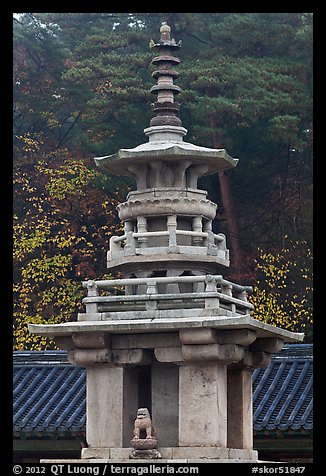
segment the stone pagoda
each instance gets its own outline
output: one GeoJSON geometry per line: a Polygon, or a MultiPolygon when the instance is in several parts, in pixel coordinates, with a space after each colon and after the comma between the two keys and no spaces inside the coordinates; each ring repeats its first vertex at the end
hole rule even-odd
{"type": "Polygon", "coordinates": [[[70,362],[86,368],[87,382],[87,413],[86,436],[88,447],[82,450],[81,458],[88,461],[123,462],[148,461],[154,457],[156,462],[241,462],[258,460],[257,452],[253,450],[253,428],[251,370],[267,366],[272,353],[280,351],[284,343],[302,341],[303,334],[293,333],[254,319],[249,315],[254,306],[246,299],[252,288],[233,283],[223,278],[223,268],[230,266],[225,234],[212,232],[212,222],[216,213],[216,204],[207,199],[207,192],[199,189],[197,183],[199,177],[235,167],[238,161],[229,156],[225,150],[202,147],[183,141],[187,132],[178,116],[179,104],[174,100],[180,89],[174,82],[179,74],[174,68],[180,63],[176,54],[181,45],[171,38],[169,26],[164,23],[160,30],[161,38],[153,47],[158,51],[152,62],[157,68],[152,75],[158,82],[150,90],[156,97],[150,126],[143,131],[149,140],[133,149],[120,149],[116,154],[94,159],[97,165],[112,174],[135,177],[136,187],[118,207],[119,217],[124,224],[124,235],[111,237],[107,260],[109,272],[122,274],[124,278],[83,282],[88,294],[83,300],[86,310],[78,315],[77,321],[53,325],[29,325],[30,332],[52,337],[60,348],[68,349],[70,362]],[[151,416],[155,430],[155,450],[133,450],[131,442],[136,414],[151,416]]]}

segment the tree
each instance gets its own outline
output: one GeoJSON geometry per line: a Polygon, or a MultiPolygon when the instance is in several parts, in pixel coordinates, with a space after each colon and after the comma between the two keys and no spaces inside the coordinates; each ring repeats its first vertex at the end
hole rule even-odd
{"type": "Polygon", "coordinates": [[[252,314],[254,318],[295,332],[305,332],[305,342],[311,341],[312,337],[313,309],[312,257],[312,253],[307,242],[289,242],[287,246],[279,251],[271,250],[267,252],[260,249],[256,262],[256,277],[254,291],[249,300],[255,307],[252,314]]]}
{"type": "Polygon", "coordinates": [[[241,158],[236,171],[224,172],[219,175],[220,189],[216,199],[221,205],[222,210],[218,217],[226,220],[233,262],[238,267],[243,260],[242,250],[251,252],[260,241],[283,243],[283,238],[287,233],[295,239],[299,237],[301,225],[304,229],[299,200],[312,201],[309,185],[312,179],[311,114],[311,26],[304,15],[300,14],[214,14],[201,29],[203,42],[210,44],[210,49],[204,48],[199,61],[185,60],[180,67],[186,105],[188,111],[191,133],[195,140],[217,147],[225,147],[232,156],[241,158]],[[278,233],[275,233],[274,221],[279,221],[278,233]],[[290,197],[297,197],[290,205],[290,197]],[[305,51],[301,48],[305,38],[305,51]]]}
{"type": "Polygon", "coordinates": [[[52,149],[62,147],[71,136],[72,130],[79,118],[80,112],[73,109],[70,104],[61,81],[61,77],[66,67],[65,63],[69,55],[69,51],[59,38],[57,27],[53,24],[47,25],[41,22],[34,14],[22,14],[18,22],[14,20],[13,63],[13,91],[14,109],[13,114],[14,142],[18,136],[46,134],[48,146],[52,149]]]}
{"type": "Polygon", "coordinates": [[[118,194],[113,192],[110,198],[105,192],[94,188],[92,184],[99,172],[93,167],[86,166],[80,158],[75,157],[67,150],[56,151],[51,154],[42,152],[42,145],[28,138],[20,137],[21,149],[18,153],[39,156],[36,165],[25,164],[14,167],[14,349],[24,348],[38,350],[50,345],[48,339],[28,334],[27,323],[58,323],[75,319],[76,313],[82,309],[81,300],[84,294],[81,284],[82,280],[105,275],[106,264],[105,260],[107,243],[111,235],[119,231],[120,226],[114,209],[118,202],[118,194]]]}
{"type": "Polygon", "coordinates": [[[63,38],[69,44],[69,48],[73,53],[66,63],[66,68],[61,77],[62,84],[69,97],[69,101],[74,105],[73,109],[81,113],[71,144],[94,155],[101,155],[113,153],[121,147],[135,146],[144,140],[143,129],[148,125],[150,118],[149,104],[151,97],[149,90],[152,82],[148,66],[151,60],[151,54],[148,48],[148,37],[143,31],[142,23],[133,19],[133,15],[124,13],[114,14],[90,13],[56,14],[37,14],[44,21],[50,21],[59,26],[63,38]]]}
{"type": "Polygon", "coordinates": [[[159,25],[162,20],[167,20],[176,39],[184,41],[180,55],[181,116],[188,133],[188,140],[204,145],[226,148],[231,155],[240,159],[237,169],[219,173],[217,184],[215,176],[202,181],[220,207],[215,226],[228,234],[232,268],[241,266],[247,253],[253,252],[258,244],[283,243],[285,234],[297,240],[311,228],[312,212],[312,126],[311,122],[312,94],[312,15],[303,13],[104,13],[35,14],[39,24],[55,31],[68,53],[61,75],[61,86],[73,126],[66,137],[70,145],[93,155],[111,154],[121,147],[133,147],[144,140],[142,129],[148,125],[150,117],[150,88],[152,84],[149,65],[153,55],[148,47],[149,38],[157,38],[159,25]]]}
{"type": "MultiPolygon", "coordinates": [[[[154,53],[148,47],[150,39],[157,40],[161,21],[168,22],[177,41],[182,40],[179,86],[182,122],[188,130],[187,140],[201,145],[226,148],[231,155],[240,159],[237,169],[201,179],[199,186],[209,191],[209,197],[219,205],[214,229],[226,233],[231,251],[230,279],[236,275],[238,282],[262,280],[252,266],[258,247],[283,262],[289,242],[303,242],[311,250],[312,232],[312,134],[311,108],[312,86],[312,15],[303,13],[46,13],[22,14],[14,24],[14,167],[15,241],[15,312],[18,346],[27,344],[31,349],[45,346],[41,341],[24,341],[28,336],[21,319],[46,319],[50,322],[69,319],[80,306],[80,280],[105,273],[106,241],[119,225],[114,210],[117,199],[123,199],[133,181],[104,174],[94,168],[93,156],[112,154],[122,147],[133,147],[144,141],[143,129],[148,126],[151,117],[149,88],[153,85],[150,63],[154,53]],[[55,295],[60,297],[56,305],[55,295]]],[[[264,296],[255,295],[259,308],[264,296]]],[[[299,254],[293,254],[293,262],[299,263],[299,254]]],[[[290,307],[282,310],[288,316],[290,307]]]]}

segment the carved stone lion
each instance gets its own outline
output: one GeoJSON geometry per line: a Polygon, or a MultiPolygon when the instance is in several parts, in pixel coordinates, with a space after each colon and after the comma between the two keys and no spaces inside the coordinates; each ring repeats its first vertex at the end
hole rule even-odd
{"type": "Polygon", "coordinates": [[[134,423],[133,438],[131,441],[131,446],[134,448],[129,458],[138,459],[156,459],[161,458],[161,455],[157,449],[158,440],[154,437],[155,433],[155,430],[152,424],[151,419],[149,412],[147,408],[139,408],[137,412],[137,416],[134,423]]]}
{"type": "Polygon", "coordinates": [[[140,437],[141,431],[145,431],[146,433],[146,439],[152,439],[154,433],[151,420],[150,414],[147,408],[139,408],[137,412],[137,416],[134,423],[134,429],[133,434],[134,436],[133,440],[141,438],[140,437]]]}

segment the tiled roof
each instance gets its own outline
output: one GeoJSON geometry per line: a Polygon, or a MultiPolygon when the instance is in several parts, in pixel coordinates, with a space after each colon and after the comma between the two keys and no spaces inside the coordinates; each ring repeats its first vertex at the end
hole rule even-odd
{"type": "Polygon", "coordinates": [[[294,344],[285,346],[280,354],[276,354],[272,359],[271,364],[265,369],[256,369],[253,373],[254,430],[273,430],[277,429],[282,430],[311,430],[313,427],[313,364],[312,345],[294,344]]]}
{"type": "Polygon", "coordinates": [[[85,414],[86,404],[86,378],[85,369],[68,364],[65,351],[46,351],[42,352],[14,352],[14,433],[19,432],[29,433],[34,432],[73,432],[77,432],[85,429],[86,418],[85,414]]]}
{"type": "MultiPolygon", "coordinates": [[[[14,355],[14,435],[18,436],[24,433],[28,435],[39,433],[63,434],[80,432],[85,430],[86,413],[86,383],[85,369],[68,364],[66,359],[67,355],[66,351],[57,351],[25,352],[16,351],[14,355]]],[[[273,356],[271,364],[265,369],[256,369],[253,374],[254,430],[311,430],[313,425],[312,414],[312,370],[313,366],[312,351],[312,344],[293,344],[285,346],[281,353],[273,356]]]]}

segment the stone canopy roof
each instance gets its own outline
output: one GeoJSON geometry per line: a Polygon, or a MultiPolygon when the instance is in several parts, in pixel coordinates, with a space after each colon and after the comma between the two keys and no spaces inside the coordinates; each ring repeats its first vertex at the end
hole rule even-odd
{"type": "Polygon", "coordinates": [[[120,149],[116,154],[95,158],[95,162],[98,166],[108,170],[109,172],[124,175],[128,175],[127,165],[134,163],[135,158],[140,163],[150,160],[155,160],[165,159],[171,161],[183,159],[191,160],[192,164],[200,165],[204,167],[202,175],[208,175],[237,166],[238,160],[228,155],[225,149],[216,149],[200,146],[182,141],[175,141],[172,139],[164,141],[153,141],[142,144],[132,149],[120,149]]]}
{"type": "MultiPolygon", "coordinates": [[[[42,436],[42,434],[50,434],[54,437],[77,434],[85,431],[86,416],[86,374],[85,369],[69,364],[66,351],[23,351],[15,351],[14,356],[14,437],[21,437],[42,436]]],[[[253,378],[254,431],[266,430],[295,431],[312,430],[313,424],[313,405],[312,384],[313,360],[311,344],[288,344],[278,355],[274,355],[269,366],[264,369],[254,369],[253,378]]]]}

